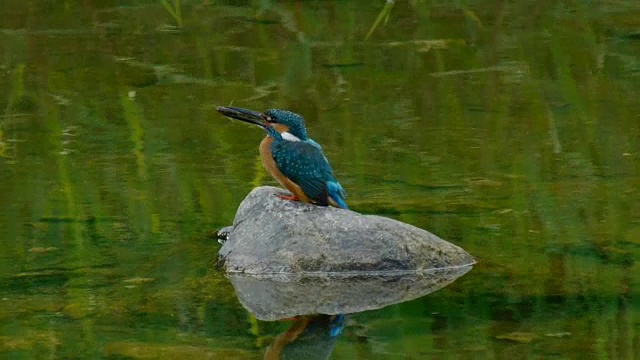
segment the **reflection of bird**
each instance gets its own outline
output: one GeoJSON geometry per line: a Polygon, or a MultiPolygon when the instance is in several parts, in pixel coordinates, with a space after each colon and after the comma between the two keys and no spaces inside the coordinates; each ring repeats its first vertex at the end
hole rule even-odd
{"type": "Polygon", "coordinates": [[[273,109],[260,113],[245,109],[232,107],[217,107],[218,111],[228,117],[260,126],[267,132],[267,137],[260,143],[260,152],[263,164],[270,174],[294,195],[282,198],[293,200],[298,200],[325,206],[330,205],[342,208],[348,208],[345,202],[346,193],[335,177],[332,169],[319,144],[309,138],[306,131],[304,118],[300,115],[288,111],[273,109]]]}
{"type": "Polygon", "coordinates": [[[347,315],[342,314],[332,315],[326,315],[318,314],[316,315],[304,315],[291,318],[294,322],[287,330],[281,333],[275,338],[273,343],[266,349],[264,360],[308,359],[329,359],[335,345],[337,338],[341,333],[347,320],[347,315]]]}

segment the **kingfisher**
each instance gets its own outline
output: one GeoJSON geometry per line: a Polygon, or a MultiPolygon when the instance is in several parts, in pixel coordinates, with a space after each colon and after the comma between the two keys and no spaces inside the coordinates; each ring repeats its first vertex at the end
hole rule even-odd
{"type": "Polygon", "coordinates": [[[218,106],[217,111],[230,118],[256,125],[266,131],[266,136],[262,141],[259,148],[263,165],[272,177],[293,194],[292,196],[279,196],[284,199],[304,202],[324,206],[332,205],[339,208],[348,209],[345,199],[347,194],[335,177],[334,173],[320,145],[308,136],[304,119],[301,115],[288,111],[276,109],[270,109],[261,113],[243,108],[218,106]]]}

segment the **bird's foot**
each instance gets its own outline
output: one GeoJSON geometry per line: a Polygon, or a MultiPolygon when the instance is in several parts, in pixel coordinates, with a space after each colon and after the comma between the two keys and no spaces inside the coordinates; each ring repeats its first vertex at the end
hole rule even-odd
{"type": "Polygon", "coordinates": [[[297,195],[286,195],[280,194],[278,195],[277,195],[280,199],[292,201],[296,201],[300,200],[295,196],[297,195]]]}

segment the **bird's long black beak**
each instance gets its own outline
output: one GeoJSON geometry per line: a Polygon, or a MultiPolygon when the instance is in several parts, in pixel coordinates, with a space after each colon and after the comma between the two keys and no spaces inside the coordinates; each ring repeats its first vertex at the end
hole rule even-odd
{"type": "Polygon", "coordinates": [[[228,117],[252,124],[257,125],[263,128],[265,127],[265,120],[263,114],[261,113],[246,109],[234,107],[228,107],[218,106],[217,111],[224,115],[228,117]]]}

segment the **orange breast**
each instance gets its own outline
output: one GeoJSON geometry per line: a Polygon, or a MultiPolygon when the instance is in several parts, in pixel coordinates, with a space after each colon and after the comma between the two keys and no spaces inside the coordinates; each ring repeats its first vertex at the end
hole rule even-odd
{"type": "Polygon", "coordinates": [[[260,143],[260,153],[263,165],[272,177],[276,179],[279,183],[291,192],[301,201],[308,203],[312,202],[309,197],[305,194],[299,186],[285,176],[277,167],[272,155],[270,146],[274,139],[268,136],[260,143]]]}

